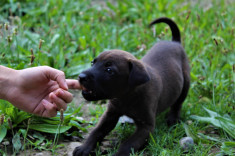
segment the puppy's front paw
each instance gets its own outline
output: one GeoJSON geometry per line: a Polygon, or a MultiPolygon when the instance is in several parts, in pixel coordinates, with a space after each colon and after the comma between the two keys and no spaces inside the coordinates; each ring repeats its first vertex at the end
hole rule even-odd
{"type": "Polygon", "coordinates": [[[89,147],[81,146],[79,146],[75,148],[73,152],[73,156],[89,156],[89,155],[91,151],[90,152],[89,147]]]}

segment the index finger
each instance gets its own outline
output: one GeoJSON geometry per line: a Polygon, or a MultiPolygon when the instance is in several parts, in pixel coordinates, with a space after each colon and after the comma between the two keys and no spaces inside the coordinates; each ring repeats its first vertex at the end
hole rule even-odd
{"type": "Polygon", "coordinates": [[[77,89],[81,90],[82,88],[78,80],[72,79],[66,79],[66,83],[67,83],[69,89],[77,89]]]}

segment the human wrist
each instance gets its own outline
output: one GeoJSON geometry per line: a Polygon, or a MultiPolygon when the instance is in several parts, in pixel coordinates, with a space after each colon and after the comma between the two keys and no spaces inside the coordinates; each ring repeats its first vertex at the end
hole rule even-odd
{"type": "Polygon", "coordinates": [[[17,71],[13,69],[0,65],[0,99],[8,100],[9,96],[12,93],[10,93],[12,89],[13,87],[14,89],[14,79],[16,79],[15,74],[16,76],[17,71]]]}

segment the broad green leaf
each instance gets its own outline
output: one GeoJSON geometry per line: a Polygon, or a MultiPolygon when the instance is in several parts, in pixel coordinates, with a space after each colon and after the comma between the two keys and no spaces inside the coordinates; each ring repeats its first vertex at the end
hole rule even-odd
{"type": "Polygon", "coordinates": [[[37,138],[42,141],[45,140],[45,136],[44,136],[38,132],[34,132],[33,137],[37,138]]]}
{"type": "Polygon", "coordinates": [[[16,118],[16,116],[17,112],[15,107],[9,107],[5,109],[6,114],[10,116],[11,120],[13,120],[13,122],[16,118]]]}
{"type": "Polygon", "coordinates": [[[26,129],[19,129],[19,133],[20,133],[24,136],[22,137],[26,137],[27,133],[26,129]]]}
{"type": "Polygon", "coordinates": [[[87,129],[82,127],[79,123],[73,120],[71,120],[69,124],[69,126],[73,126],[79,128],[77,129],[84,131],[82,132],[87,132],[87,129]]]}
{"type": "Polygon", "coordinates": [[[81,106],[77,108],[77,109],[73,111],[74,112],[65,116],[65,120],[70,120],[71,117],[79,112],[80,112],[81,109],[83,105],[81,105],[81,106]]]}
{"type": "MultiPolygon", "coordinates": [[[[37,131],[49,133],[59,133],[58,126],[59,125],[44,124],[30,124],[29,127],[29,129],[37,130],[37,131]]],[[[70,129],[72,126],[65,126],[61,125],[60,129],[60,133],[63,133],[70,129]]]]}
{"type": "Polygon", "coordinates": [[[215,117],[220,117],[220,115],[216,112],[210,110],[204,107],[202,108],[205,109],[208,113],[210,116],[214,118],[215,117]]]}
{"type": "Polygon", "coordinates": [[[17,133],[13,136],[12,141],[12,143],[15,150],[18,152],[22,146],[19,133],[17,133]]]}
{"type": "Polygon", "coordinates": [[[202,133],[198,133],[198,135],[202,138],[213,141],[218,142],[219,142],[221,141],[217,139],[203,134],[202,133]]]}
{"type": "Polygon", "coordinates": [[[60,122],[60,118],[58,117],[46,118],[34,116],[36,117],[33,118],[34,120],[32,124],[36,124],[45,123],[53,125],[58,125],[60,122]]]}
{"type": "Polygon", "coordinates": [[[217,127],[223,128],[221,126],[221,123],[219,121],[212,117],[204,117],[193,115],[191,115],[191,118],[199,121],[210,123],[217,127]]]}
{"type": "Polygon", "coordinates": [[[232,119],[224,117],[214,117],[219,120],[223,123],[234,129],[235,127],[235,123],[232,119]]]}
{"type": "Polygon", "coordinates": [[[199,121],[210,123],[217,127],[221,128],[222,129],[228,133],[231,137],[235,138],[235,123],[231,118],[223,117],[217,113],[205,108],[204,108],[208,113],[211,116],[209,117],[202,117],[194,115],[191,116],[191,118],[192,118],[199,121]]]}
{"type": "Polygon", "coordinates": [[[1,143],[3,139],[4,139],[7,133],[7,127],[6,129],[5,125],[1,125],[0,128],[0,143],[1,143]]]}
{"type": "Polygon", "coordinates": [[[31,117],[31,115],[23,111],[21,111],[17,113],[17,117],[14,122],[14,125],[12,126],[15,126],[25,120],[31,117]]]}

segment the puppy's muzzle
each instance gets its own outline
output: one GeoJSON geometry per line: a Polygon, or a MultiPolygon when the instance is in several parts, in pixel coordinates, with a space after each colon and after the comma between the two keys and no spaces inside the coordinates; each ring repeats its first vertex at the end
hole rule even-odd
{"type": "Polygon", "coordinates": [[[82,89],[82,91],[92,93],[90,89],[89,91],[87,88],[87,83],[88,85],[91,80],[89,76],[87,76],[89,75],[85,73],[81,73],[78,77],[78,79],[81,85],[82,89]]]}
{"type": "Polygon", "coordinates": [[[88,75],[84,73],[81,73],[78,78],[79,78],[80,83],[85,83],[90,81],[90,79],[88,75]]]}

